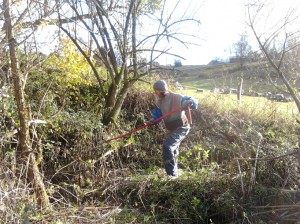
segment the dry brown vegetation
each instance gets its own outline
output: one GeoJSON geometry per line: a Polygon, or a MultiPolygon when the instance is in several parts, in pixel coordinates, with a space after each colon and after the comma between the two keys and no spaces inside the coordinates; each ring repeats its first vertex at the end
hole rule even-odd
{"type": "Polygon", "coordinates": [[[292,115],[286,116],[277,110],[260,110],[254,100],[255,111],[251,106],[238,106],[233,98],[228,101],[229,96],[192,91],[183,93],[197,97],[201,105],[198,110],[193,111],[193,130],[183,143],[180,152],[180,160],[181,176],[176,180],[171,181],[166,179],[161,163],[161,144],[164,138],[165,131],[162,125],[141,130],[128,138],[107,143],[105,139],[123,134],[142,124],[149,118],[153,104],[153,95],[145,85],[131,92],[126,101],[119,122],[119,128],[99,125],[98,120],[92,113],[66,111],[38,130],[44,150],[44,158],[41,166],[51,202],[51,206],[42,210],[35,207],[30,185],[16,174],[27,168],[14,163],[13,145],[6,143],[10,136],[3,117],[1,121],[3,136],[2,147],[6,146],[6,150],[2,150],[1,181],[1,201],[0,214],[5,223],[24,223],[27,219],[32,223],[208,223],[263,223],[278,222],[295,223],[299,218],[298,210],[299,180],[298,126],[292,115]]]}

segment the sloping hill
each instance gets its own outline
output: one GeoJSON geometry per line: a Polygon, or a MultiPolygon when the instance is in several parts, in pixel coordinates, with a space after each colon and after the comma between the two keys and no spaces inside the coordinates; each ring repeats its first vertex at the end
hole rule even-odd
{"type": "Polygon", "coordinates": [[[242,77],[243,81],[243,87],[245,92],[252,91],[265,92],[270,91],[274,91],[275,87],[268,81],[264,67],[264,65],[257,62],[252,62],[254,63],[249,63],[242,67],[241,67],[239,63],[227,63],[207,65],[195,65],[172,68],[171,76],[177,81],[181,83],[184,87],[210,89],[215,88],[237,88],[240,81],[242,77]]]}

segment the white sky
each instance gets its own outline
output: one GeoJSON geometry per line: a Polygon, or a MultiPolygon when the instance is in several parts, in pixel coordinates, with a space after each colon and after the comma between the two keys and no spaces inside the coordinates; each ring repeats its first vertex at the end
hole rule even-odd
{"type": "MultiPolygon", "coordinates": [[[[241,34],[242,34],[246,31],[249,36],[248,40],[252,48],[256,49],[256,41],[253,41],[253,36],[246,23],[245,0],[182,0],[183,4],[179,9],[185,10],[190,4],[190,9],[195,12],[195,17],[201,21],[200,28],[195,30],[191,29],[191,33],[195,34],[201,38],[196,42],[202,46],[190,46],[188,49],[184,47],[176,46],[173,47],[173,52],[185,58],[186,60],[180,59],[183,65],[196,65],[207,64],[212,60],[218,58],[223,59],[227,59],[235,54],[233,51],[233,44],[238,42],[241,34]]],[[[272,9],[273,14],[268,17],[279,21],[285,14],[288,8],[292,3],[299,5],[299,0],[267,0],[270,2],[276,2],[269,7],[274,7],[277,9],[272,9]]],[[[157,60],[161,65],[170,64],[174,64],[175,57],[173,56],[165,57],[167,56],[163,56],[157,60]]],[[[178,0],[167,0],[167,4],[173,4],[178,0]]],[[[266,24],[262,24],[262,31],[266,30],[266,24]]],[[[50,36],[50,30],[48,35],[44,30],[44,35],[50,36]]],[[[266,12],[270,12],[270,8],[266,8],[266,12]]],[[[261,20],[265,23],[264,19],[261,20]]]]}
{"type": "Polygon", "coordinates": [[[236,42],[240,39],[240,35],[244,32],[245,28],[244,20],[245,16],[245,12],[243,4],[243,0],[209,0],[204,3],[203,7],[199,12],[202,25],[202,34],[201,36],[204,40],[202,46],[194,50],[200,56],[193,58],[189,57],[185,63],[190,64],[206,64],[213,59],[217,57],[222,58],[227,58],[230,54],[230,49],[232,48],[232,44],[236,42]]]}
{"type": "MultiPolygon", "coordinates": [[[[177,52],[187,60],[180,59],[184,65],[193,65],[206,64],[217,57],[223,59],[228,58],[231,53],[229,49],[232,49],[232,44],[238,41],[241,35],[245,30],[245,17],[244,0],[207,0],[203,1],[199,0],[190,0],[193,2],[198,2],[200,5],[195,15],[201,22],[200,29],[197,35],[201,38],[198,42],[201,46],[190,46],[188,49],[184,48],[180,48],[177,52]]],[[[173,64],[175,59],[172,57],[163,57],[158,61],[162,64],[173,64]]]]}
{"type": "Polygon", "coordinates": [[[244,16],[244,8],[242,0],[228,0],[224,1],[218,0],[207,0],[203,6],[200,12],[200,17],[202,25],[202,33],[199,33],[204,40],[201,47],[192,49],[193,55],[194,52],[200,56],[196,57],[188,57],[185,63],[188,64],[206,64],[217,57],[222,59],[228,58],[231,54],[232,44],[238,41],[241,34],[245,31],[244,16]]]}
{"type": "MultiPolygon", "coordinates": [[[[193,46],[188,49],[180,48],[177,52],[187,60],[181,60],[183,65],[195,65],[206,64],[215,58],[226,59],[230,56],[234,56],[233,48],[233,44],[238,42],[241,34],[245,32],[249,35],[248,40],[253,49],[257,49],[256,44],[252,32],[246,24],[247,13],[246,15],[245,0],[189,0],[192,2],[202,2],[201,6],[197,12],[196,16],[201,20],[201,28],[198,34],[202,40],[200,42],[201,46],[193,46]]],[[[298,0],[269,0],[269,3],[275,2],[269,5],[272,9],[265,7],[267,13],[273,12],[268,18],[273,20],[271,21],[282,19],[289,7],[293,4],[299,6],[298,0]]],[[[175,59],[172,57],[163,57],[158,61],[162,64],[173,64],[175,59]]],[[[265,22],[262,18],[263,24],[265,22]]]]}
{"type": "MultiPolygon", "coordinates": [[[[184,65],[195,64],[195,65],[202,64],[206,64],[217,57],[222,58],[228,58],[233,43],[239,40],[239,34],[243,33],[245,27],[243,23],[244,19],[244,9],[243,4],[244,0],[182,0],[179,8],[184,11],[177,13],[181,15],[191,3],[189,10],[194,11],[195,17],[201,21],[201,24],[196,33],[201,39],[196,42],[202,46],[190,46],[188,48],[181,46],[174,46],[172,51],[179,55],[183,56],[186,60],[180,59],[184,65]]],[[[175,57],[173,56],[166,57],[165,55],[156,60],[161,64],[174,64],[175,57]]],[[[50,36],[57,27],[48,27],[42,30],[42,35],[50,36]]],[[[170,8],[174,7],[174,3],[178,0],[167,0],[167,4],[171,4],[170,8]]],[[[55,47],[55,44],[51,44],[51,47],[48,45],[44,47],[48,51],[55,47]]],[[[195,34],[195,30],[191,29],[191,33],[195,34]]]]}

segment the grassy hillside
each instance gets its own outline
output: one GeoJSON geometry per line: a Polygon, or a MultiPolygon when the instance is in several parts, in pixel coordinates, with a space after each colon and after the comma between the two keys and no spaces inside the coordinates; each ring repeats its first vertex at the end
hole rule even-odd
{"type": "Polygon", "coordinates": [[[215,87],[218,88],[237,88],[242,77],[243,79],[243,88],[245,92],[251,91],[266,92],[270,91],[274,93],[279,91],[267,80],[266,75],[266,71],[264,65],[258,62],[254,62],[246,64],[242,69],[239,63],[226,63],[222,64],[202,65],[197,65],[185,66],[173,68],[169,75],[184,86],[188,88],[197,88],[210,89],[215,87]]]}

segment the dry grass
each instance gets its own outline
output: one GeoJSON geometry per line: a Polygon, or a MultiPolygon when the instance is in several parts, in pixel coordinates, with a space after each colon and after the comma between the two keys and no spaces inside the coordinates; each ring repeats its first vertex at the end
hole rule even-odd
{"type": "MultiPolygon", "coordinates": [[[[293,103],[278,103],[261,98],[243,97],[243,105],[237,105],[236,95],[221,95],[208,92],[201,93],[191,90],[181,92],[186,95],[193,96],[199,100],[199,109],[192,111],[194,124],[191,132],[180,148],[180,166],[183,170],[182,175],[176,180],[171,181],[166,178],[161,160],[161,145],[166,131],[161,126],[140,131],[129,138],[108,144],[102,142],[106,137],[119,135],[138,126],[149,118],[154,101],[148,85],[141,90],[132,91],[125,102],[119,128],[109,127],[98,130],[92,135],[83,136],[76,132],[76,139],[71,146],[55,144],[63,152],[67,152],[65,158],[58,153],[44,161],[45,180],[51,200],[51,206],[43,211],[35,209],[32,203],[31,190],[20,175],[15,175],[8,163],[1,164],[0,201],[0,214],[5,223],[21,223],[27,218],[33,223],[196,223],[206,223],[211,221],[215,223],[261,223],[291,221],[299,218],[298,205],[299,185],[299,156],[295,150],[298,143],[295,122],[296,111],[293,103]]],[[[68,125],[77,124],[78,116],[74,116],[77,120],[68,125]]],[[[78,118],[90,119],[87,115],[78,118]]]]}
{"type": "Polygon", "coordinates": [[[24,221],[28,220],[28,215],[33,213],[34,209],[34,204],[33,200],[31,196],[31,190],[24,180],[24,173],[26,168],[24,167],[20,169],[20,173],[17,177],[16,170],[12,170],[9,168],[13,164],[3,161],[2,161],[0,165],[0,174],[1,178],[0,187],[0,220],[4,223],[21,223],[24,221]]]}

